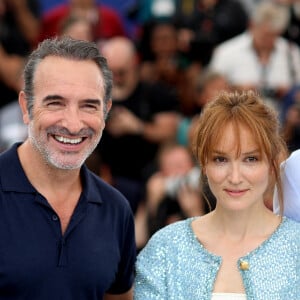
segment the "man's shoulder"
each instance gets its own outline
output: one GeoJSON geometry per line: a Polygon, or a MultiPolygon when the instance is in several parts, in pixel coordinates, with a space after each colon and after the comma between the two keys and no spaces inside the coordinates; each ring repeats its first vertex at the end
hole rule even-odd
{"type": "Polygon", "coordinates": [[[17,151],[16,149],[18,144],[20,144],[21,143],[16,143],[14,144],[8,148],[4,150],[0,153],[0,166],[1,164],[3,168],[3,164],[7,164],[8,165],[12,163],[12,160],[15,160],[17,157],[17,151]]]}
{"type": "Polygon", "coordinates": [[[110,184],[105,181],[86,167],[85,166],[85,170],[87,177],[89,189],[89,196],[93,197],[97,197],[97,199],[101,199],[100,202],[113,207],[118,207],[123,210],[127,210],[131,211],[129,203],[125,196],[117,189],[110,184]]]}
{"type": "Polygon", "coordinates": [[[89,183],[91,184],[98,189],[101,189],[110,190],[111,186],[105,181],[96,174],[87,168],[86,169],[86,173],[88,177],[89,183]]]}
{"type": "Polygon", "coordinates": [[[106,193],[111,195],[115,195],[117,197],[122,197],[122,194],[116,189],[111,185],[105,181],[100,177],[96,174],[87,168],[86,170],[87,178],[89,181],[89,186],[90,184],[92,188],[97,190],[97,192],[102,193],[106,193]]]}
{"type": "Polygon", "coordinates": [[[4,191],[30,192],[33,192],[33,187],[29,184],[25,174],[23,170],[18,156],[17,149],[22,142],[19,142],[14,144],[9,148],[0,153],[0,182],[1,190],[4,191]]]}

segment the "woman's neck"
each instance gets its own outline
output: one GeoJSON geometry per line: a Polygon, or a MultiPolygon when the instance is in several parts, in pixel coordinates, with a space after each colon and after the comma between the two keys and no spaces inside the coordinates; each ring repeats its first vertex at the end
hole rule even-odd
{"type": "Polygon", "coordinates": [[[241,241],[249,237],[254,236],[261,236],[262,238],[270,235],[275,229],[279,224],[281,220],[278,216],[274,215],[272,211],[263,206],[257,209],[253,209],[252,211],[236,212],[230,212],[222,210],[217,207],[212,213],[210,223],[212,227],[217,232],[221,235],[229,238],[234,240],[241,241]]]}

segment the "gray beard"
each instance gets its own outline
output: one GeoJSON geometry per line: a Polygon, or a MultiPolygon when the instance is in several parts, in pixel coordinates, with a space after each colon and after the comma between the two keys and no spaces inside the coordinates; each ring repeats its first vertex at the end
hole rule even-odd
{"type": "MultiPolygon", "coordinates": [[[[61,161],[58,161],[44,145],[42,142],[37,139],[33,133],[33,126],[32,121],[28,126],[28,137],[29,141],[33,146],[40,154],[43,159],[47,165],[63,170],[75,170],[81,168],[84,163],[85,163],[86,159],[90,156],[97,146],[100,141],[102,134],[99,135],[99,136],[93,145],[88,149],[86,151],[84,154],[82,154],[83,157],[75,163],[69,164],[70,163],[65,163],[61,161]]],[[[66,152],[65,155],[73,155],[66,152]]]]}

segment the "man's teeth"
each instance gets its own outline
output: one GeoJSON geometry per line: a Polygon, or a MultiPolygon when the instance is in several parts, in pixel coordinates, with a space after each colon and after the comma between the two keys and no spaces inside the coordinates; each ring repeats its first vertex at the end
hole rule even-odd
{"type": "Polygon", "coordinates": [[[55,136],[55,139],[60,142],[68,144],[77,144],[81,142],[82,140],[82,138],[80,138],[72,139],[60,136],[55,136]]]}

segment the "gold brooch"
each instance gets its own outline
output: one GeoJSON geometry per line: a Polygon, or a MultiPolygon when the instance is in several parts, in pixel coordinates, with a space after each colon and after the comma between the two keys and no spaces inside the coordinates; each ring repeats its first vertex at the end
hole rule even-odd
{"type": "Polygon", "coordinates": [[[243,270],[249,270],[249,263],[246,261],[240,261],[240,269],[243,270]]]}

